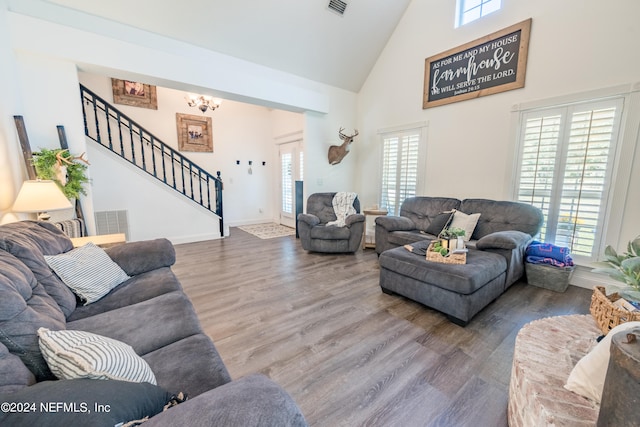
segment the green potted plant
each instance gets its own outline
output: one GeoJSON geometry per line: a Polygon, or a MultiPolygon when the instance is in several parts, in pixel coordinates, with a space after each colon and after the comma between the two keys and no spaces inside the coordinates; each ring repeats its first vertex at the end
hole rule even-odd
{"type": "Polygon", "coordinates": [[[599,263],[602,267],[591,270],[596,273],[606,274],[613,279],[624,284],[624,285],[618,292],[625,298],[640,302],[640,235],[632,241],[628,242],[626,252],[619,254],[610,246],[606,247],[604,252],[605,260],[599,263]]]}
{"type": "Polygon", "coordinates": [[[42,148],[39,152],[33,152],[32,163],[36,170],[36,174],[40,179],[53,180],[60,188],[68,199],[78,199],[81,194],[86,195],[83,185],[89,181],[86,172],[88,162],[84,157],[84,153],[79,156],[72,156],[67,149],[46,149],[42,148]],[[78,160],[86,164],[79,163],[78,160]]]}
{"type": "Polygon", "coordinates": [[[443,240],[442,245],[450,250],[453,250],[457,248],[460,249],[464,248],[464,237],[466,233],[464,229],[456,227],[448,227],[441,231],[438,237],[443,240]]]}

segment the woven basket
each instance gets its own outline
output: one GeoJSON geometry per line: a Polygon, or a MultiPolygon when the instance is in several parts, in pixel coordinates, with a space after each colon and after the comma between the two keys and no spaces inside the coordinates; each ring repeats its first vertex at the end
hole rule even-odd
{"type": "Polygon", "coordinates": [[[435,242],[435,241],[429,244],[426,254],[426,260],[434,262],[449,264],[466,264],[467,253],[448,254],[446,257],[437,252],[432,251],[432,248],[435,242]]]}
{"type": "Polygon", "coordinates": [[[640,321],[640,311],[635,312],[631,312],[621,307],[615,306],[613,303],[621,298],[618,293],[613,293],[607,296],[604,286],[595,286],[593,292],[590,307],[590,311],[599,327],[605,336],[612,328],[629,321],[640,321]]]}

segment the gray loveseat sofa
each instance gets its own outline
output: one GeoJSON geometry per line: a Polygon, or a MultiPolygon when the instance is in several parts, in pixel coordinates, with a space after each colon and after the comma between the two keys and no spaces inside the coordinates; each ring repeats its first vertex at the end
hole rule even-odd
{"type": "Polygon", "coordinates": [[[506,260],[507,264],[505,288],[509,286],[524,275],[524,253],[527,246],[535,235],[539,232],[544,220],[542,212],[537,208],[527,204],[510,201],[499,201],[484,199],[466,199],[461,201],[455,198],[418,196],[406,199],[401,206],[400,216],[386,216],[376,218],[376,230],[375,235],[376,251],[379,255],[384,251],[408,244],[436,238],[436,232],[432,235],[426,230],[433,231],[431,226],[438,216],[444,212],[456,209],[467,214],[481,213],[470,241],[466,243],[468,248],[488,251],[502,255],[506,260]]]}
{"type": "Polygon", "coordinates": [[[72,249],[72,242],[53,225],[43,222],[23,221],[0,226],[0,402],[13,402],[0,413],[0,425],[112,425],[141,418],[146,414],[137,410],[138,400],[149,400],[161,390],[160,411],[142,425],[147,426],[256,426],[260,425],[303,426],[307,424],[296,404],[284,390],[263,375],[253,375],[232,381],[226,368],[211,339],[203,332],[193,307],[170,267],[176,261],[173,247],[167,239],[127,243],[107,249],[108,255],[131,277],[97,301],[87,305],[81,305],[74,294],[49,267],[43,256],[65,253],[72,249]],[[127,343],[147,363],[155,375],[157,387],[147,383],[135,383],[141,388],[131,389],[133,382],[91,379],[55,380],[39,348],[37,330],[42,327],[54,331],[63,330],[86,331],[127,343]],[[189,399],[164,411],[162,407],[167,399],[179,392],[187,393],[189,399]]]}

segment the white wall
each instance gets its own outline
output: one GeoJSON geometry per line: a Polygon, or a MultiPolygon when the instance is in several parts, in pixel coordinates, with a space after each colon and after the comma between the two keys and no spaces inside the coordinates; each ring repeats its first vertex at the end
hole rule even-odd
{"type": "MultiPolygon", "coordinates": [[[[319,182],[313,173],[322,174],[325,191],[340,190],[327,185],[353,186],[354,166],[331,169],[316,167],[316,163],[326,162],[326,148],[337,141],[338,126],[355,127],[356,94],[340,90],[278,71],[63,8],[52,4],[29,0],[23,2],[0,0],[0,17],[8,22],[9,37],[0,40],[2,61],[30,72],[18,78],[17,84],[25,87],[36,81],[43,81],[50,90],[36,91],[22,90],[16,96],[28,107],[29,115],[25,117],[30,132],[41,133],[56,132],[49,122],[64,123],[68,134],[77,135],[83,132],[77,92],[77,68],[98,75],[135,80],[173,89],[220,96],[229,101],[240,101],[291,112],[313,112],[312,120],[275,115],[255,106],[251,107],[227,102],[212,115],[214,122],[214,144],[219,150],[208,156],[216,161],[215,170],[221,170],[225,183],[224,210],[236,223],[269,220],[276,214],[273,210],[274,177],[276,162],[272,149],[276,132],[303,131],[305,149],[312,153],[324,153],[318,158],[304,155],[310,166],[306,171],[306,178],[312,182],[319,182]],[[66,102],[52,107],[64,91],[69,100],[76,98],[76,105],[68,109],[66,102]],[[254,160],[253,175],[247,173],[247,160],[254,160]],[[233,114],[236,107],[243,111],[234,112],[250,117],[249,122],[233,114]],[[216,143],[216,137],[223,141],[233,141],[231,146],[216,143]],[[241,166],[235,166],[235,160],[241,160],[241,166]],[[39,67],[30,66],[38,61],[39,67]]],[[[7,153],[13,171],[6,195],[13,193],[25,177],[19,165],[22,160],[7,147],[18,143],[14,139],[0,142],[7,153]]],[[[174,117],[161,122],[170,134],[175,125],[174,117]]],[[[11,126],[3,121],[1,132],[11,132],[11,126]]],[[[6,213],[5,207],[0,206],[0,214],[6,213]]],[[[106,197],[94,183],[94,189],[106,197]]],[[[147,119],[143,117],[138,119],[143,124],[147,119]]],[[[94,201],[89,197],[87,203],[91,205],[94,201]]],[[[100,210],[108,207],[100,204],[100,210]]],[[[192,233],[185,232],[186,239],[192,233]]]]}
{"type": "Polygon", "coordinates": [[[328,151],[330,146],[343,144],[338,135],[338,130],[344,127],[344,132],[350,134],[357,126],[357,122],[355,101],[351,93],[340,89],[335,89],[331,91],[330,117],[314,112],[305,113],[305,132],[304,136],[305,144],[305,182],[304,187],[305,201],[309,194],[320,192],[349,191],[360,192],[356,182],[361,166],[358,160],[358,155],[364,151],[365,147],[360,144],[360,136],[356,137],[351,146],[351,151],[338,165],[330,165],[328,161],[328,151]],[[315,141],[315,144],[307,144],[306,141],[315,141]]]}
{"type": "MultiPolygon", "coordinates": [[[[413,0],[362,89],[358,99],[358,114],[363,150],[359,151],[359,180],[362,197],[367,204],[377,202],[378,179],[371,179],[378,169],[380,155],[378,129],[424,121],[428,122],[428,143],[425,169],[426,195],[463,198],[476,197],[505,200],[511,197],[513,180],[511,174],[514,156],[513,115],[511,111],[513,105],[620,85],[630,85],[639,81],[640,55],[634,46],[640,35],[637,18],[640,14],[640,2],[629,0],[611,2],[576,0],[551,0],[502,2],[504,9],[475,22],[454,30],[455,1],[413,0]],[[474,40],[529,18],[533,18],[532,25],[525,88],[423,110],[422,103],[425,58],[474,40]],[[461,174],[452,177],[450,165],[455,161],[461,174]]],[[[636,140],[637,128],[627,133],[623,142],[626,152],[635,157],[630,187],[617,203],[626,205],[613,207],[622,211],[621,223],[607,229],[607,243],[621,246],[640,232],[640,156],[636,140]]],[[[625,188],[626,183],[616,182],[616,189],[625,188]]]]}
{"type": "MultiPolygon", "coordinates": [[[[228,226],[272,221],[277,216],[274,212],[278,194],[272,183],[278,167],[274,162],[275,147],[272,136],[273,112],[267,108],[228,100],[224,100],[222,106],[213,112],[207,111],[205,115],[212,118],[213,153],[181,152],[188,158],[213,175],[220,171],[224,183],[223,204],[225,221],[228,226]],[[253,161],[252,174],[248,174],[248,160],[253,161]],[[241,161],[240,165],[235,164],[237,160],[241,161]]],[[[131,224],[132,234],[137,239],[158,233],[157,223],[180,222],[185,238],[192,240],[203,229],[202,238],[211,238],[211,233],[203,231],[212,228],[209,224],[218,222],[213,215],[209,215],[206,228],[201,223],[183,221],[184,209],[192,209],[195,204],[183,197],[166,204],[160,211],[138,197],[129,197],[125,207],[122,202],[121,190],[114,192],[108,180],[99,183],[94,179],[93,186],[96,210],[109,210],[110,206],[120,205],[120,209],[149,213],[152,208],[157,221],[153,222],[146,221],[140,215],[140,222],[131,224]]],[[[158,110],[115,104],[113,105],[174,149],[178,150],[176,123],[176,113],[201,115],[200,110],[188,106],[185,100],[186,92],[157,86],[158,110]]],[[[111,81],[109,77],[80,72],[80,82],[107,101],[113,103],[111,81]]],[[[110,160],[106,164],[92,160],[92,170],[116,167],[110,160]]],[[[137,187],[137,181],[132,181],[128,184],[134,193],[146,194],[137,187]]],[[[301,118],[301,114],[284,112],[280,116],[291,116],[301,118]]],[[[285,120],[281,119],[278,123],[283,127],[285,120]]]]}
{"type": "Polygon", "coordinates": [[[88,155],[91,161],[92,177],[93,205],[96,212],[105,211],[126,210],[129,226],[129,241],[138,241],[164,237],[175,243],[182,243],[219,238],[219,223],[216,217],[202,208],[190,202],[183,196],[144,172],[134,167],[96,144],[88,144],[88,155]]]}
{"type": "Polygon", "coordinates": [[[277,138],[289,134],[302,131],[304,124],[303,116],[301,114],[297,114],[281,110],[271,110],[273,138],[277,138]]]}
{"type": "Polygon", "coordinates": [[[19,218],[10,211],[11,207],[19,189],[22,179],[18,180],[13,178],[24,174],[24,166],[15,160],[21,156],[18,142],[15,133],[15,128],[12,116],[19,114],[20,108],[17,84],[16,60],[8,42],[10,37],[8,19],[4,3],[5,0],[0,0],[0,59],[0,96],[0,223],[14,221],[19,218]]]}

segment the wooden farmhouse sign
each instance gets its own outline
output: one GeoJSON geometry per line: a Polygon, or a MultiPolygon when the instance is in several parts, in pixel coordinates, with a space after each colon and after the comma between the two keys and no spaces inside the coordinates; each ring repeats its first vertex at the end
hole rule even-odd
{"type": "Polygon", "coordinates": [[[519,23],[481,38],[431,57],[425,59],[425,76],[423,98],[423,109],[524,87],[527,56],[531,23],[531,19],[519,23]]]}

